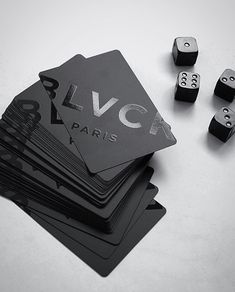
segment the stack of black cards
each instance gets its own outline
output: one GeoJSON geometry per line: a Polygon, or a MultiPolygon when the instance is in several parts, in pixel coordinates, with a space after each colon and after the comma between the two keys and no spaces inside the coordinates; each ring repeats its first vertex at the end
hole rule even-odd
{"type": "Polygon", "coordinates": [[[60,67],[39,73],[40,80],[15,97],[4,113],[0,122],[0,150],[0,179],[2,195],[12,200],[54,236],[102,276],[107,276],[125,256],[165,213],[165,209],[153,199],[159,190],[149,182],[154,170],[147,165],[154,152],[177,143],[169,125],[164,121],[119,51],[113,51],[86,59],[80,55],[75,56],[60,67]]]}

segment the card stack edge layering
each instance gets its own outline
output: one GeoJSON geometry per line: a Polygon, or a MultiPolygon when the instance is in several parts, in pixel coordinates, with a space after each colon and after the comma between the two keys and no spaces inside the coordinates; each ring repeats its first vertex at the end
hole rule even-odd
{"type": "Polygon", "coordinates": [[[102,276],[107,276],[131,250],[165,214],[166,209],[154,200],[159,189],[150,182],[154,170],[147,165],[153,153],[176,143],[170,127],[163,119],[120,52],[116,50],[85,59],[82,55],[76,55],[59,67],[44,71],[39,74],[40,80],[35,83],[14,98],[3,114],[0,123],[0,187],[2,196],[11,200],[76,255],[102,276]]]}

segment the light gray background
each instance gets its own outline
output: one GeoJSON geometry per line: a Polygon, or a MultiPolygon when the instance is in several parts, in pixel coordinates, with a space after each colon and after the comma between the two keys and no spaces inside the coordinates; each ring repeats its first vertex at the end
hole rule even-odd
{"type": "MultiPolygon", "coordinates": [[[[108,278],[102,278],[75,256],[19,209],[5,199],[0,198],[0,292],[65,291],[195,291],[235,291],[235,172],[235,136],[225,146],[206,132],[212,116],[219,108],[227,103],[213,96],[213,89],[219,76],[226,67],[235,68],[234,1],[169,1],[44,1],[6,1],[0,0],[0,109],[2,113],[15,95],[37,80],[38,72],[60,64],[77,53],[83,54],[87,57],[114,49],[120,49],[165,119],[171,125],[179,144],[156,154],[152,163],[156,171],[151,181],[160,188],[158,199],[167,209],[168,213],[154,229],[141,241],[108,278]],[[170,54],[174,36],[192,36],[197,38],[200,50],[200,54],[194,70],[202,75],[200,94],[195,105],[188,105],[174,102],[173,93],[177,73],[180,69],[174,66],[170,54]]],[[[235,103],[230,106],[235,110],[235,103]]]]}

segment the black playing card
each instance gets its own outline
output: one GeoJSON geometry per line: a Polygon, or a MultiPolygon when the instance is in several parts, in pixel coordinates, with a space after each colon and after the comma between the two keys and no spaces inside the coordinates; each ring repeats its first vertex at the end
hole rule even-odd
{"type": "Polygon", "coordinates": [[[53,70],[45,74],[40,72],[40,77],[44,84],[46,82],[52,85],[47,87],[47,91],[51,90],[50,95],[55,106],[58,112],[90,171],[95,173],[153,152],[174,144],[176,141],[172,133],[168,124],[164,121],[119,51],[113,51],[84,60],[79,59],[76,64],[68,70],[53,70]]]}
{"type": "MultiPolygon", "coordinates": [[[[55,99],[55,95],[52,89],[53,89],[53,81],[47,78],[45,80],[42,76],[46,76],[52,72],[59,71],[64,71],[62,72],[66,74],[66,72],[70,71],[74,71],[79,64],[79,63],[84,61],[86,59],[82,56],[80,55],[76,55],[62,65],[62,66],[44,71],[41,78],[42,78],[44,87],[46,90],[51,100],[55,99]]],[[[105,171],[102,171],[98,173],[97,177],[99,177],[103,180],[108,182],[127,168],[134,161],[132,160],[116,166],[105,171]]],[[[55,106],[54,105],[52,101],[53,116],[57,117],[58,124],[63,124],[63,122],[61,118],[60,118],[55,106]]],[[[89,60],[90,60],[96,57],[90,57],[89,60]]],[[[70,141],[72,141],[72,139],[70,136],[70,141]]]]}

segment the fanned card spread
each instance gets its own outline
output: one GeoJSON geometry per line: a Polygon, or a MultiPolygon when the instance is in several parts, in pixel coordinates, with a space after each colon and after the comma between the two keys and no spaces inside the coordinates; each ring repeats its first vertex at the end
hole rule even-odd
{"type": "Polygon", "coordinates": [[[150,182],[154,170],[147,165],[154,152],[175,144],[176,140],[169,125],[165,122],[120,52],[116,50],[88,58],[76,55],[60,66],[39,73],[40,80],[35,83],[14,98],[3,114],[0,123],[0,187],[2,196],[11,200],[77,256],[102,276],[107,276],[162,217],[167,210],[154,200],[159,189],[150,182]]]}

